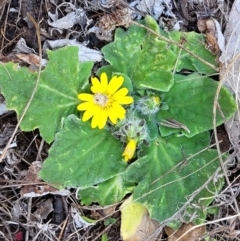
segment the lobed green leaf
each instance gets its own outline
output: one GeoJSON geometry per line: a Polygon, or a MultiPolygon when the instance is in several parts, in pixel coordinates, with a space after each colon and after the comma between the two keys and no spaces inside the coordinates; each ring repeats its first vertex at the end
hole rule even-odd
{"type": "MultiPolygon", "coordinates": [[[[146,207],[150,213],[151,217],[161,222],[169,219],[181,209],[188,200],[189,197],[199,188],[205,184],[219,166],[218,156],[216,150],[206,150],[196,154],[204,148],[208,146],[209,142],[209,133],[202,133],[191,138],[171,136],[164,139],[163,138],[159,138],[152,142],[149,147],[144,148],[140,154],[140,158],[127,168],[125,175],[126,181],[139,183],[133,192],[133,199],[146,207]]],[[[201,192],[201,198],[207,198],[212,201],[214,197],[208,192],[201,192]]],[[[198,212],[198,210],[194,210],[193,212],[198,212]]]]}
{"type": "Polygon", "coordinates": [[[62,130],[57,134],[54,142],[49,151],[49,156],[44,162],[42,170],[40,175],[43,180],[59,187],[71,187],[83,189],[88,188],[112,178],[122,173],[126,169],[127,165],[122,158],[122,144],[117,140],[106,130],[92,129],[89,122],[83,122],[74,115],[69,115],[66,120],[62,130]]]}
{"type": "MultiPolygon", "coordinates": [[[[125,73],[133,81],[133,85],[137,88],[144,89],[153,89],[161,91],[168,91],[173,84],[173,77],[171,71],[174,67],[176,60],[176,55],[167,47],[167,43],[161,40],[151,33],[146,31],[145,29],[135,25],[132,25],[126,32],[122,29],[118,28],[115,33],[115,38],[113,42],[103,47],[102,51],[106,60],[110,63],[114,72],[118,72],[125,73]]],[[[150,17],[145,18],[145,25],[155,31],[159,31],[158,24],[150,17]]]]}
{"type": "MultiPolygon", "coordinates": [[[[49,143],[53,141],[55,133],[60,130],[62,121],[70,114],[78,114],[76,107],[80,101],[77,98],[78,93],[88,81],[93,64],[92,62],[87,62],[79,63],[77,47],[66,47],[55,51],[48,51],[49,62],[46,67],[42,72],[37,90],[33,100],[20,126],[23,131],[30,131],[39,128],[41,136],[49,143]]],[[[8,109],[15,110],[17,113],[18,119],[22,114],[24,109],[32,93],[37,77],[37,72],[33,72],[24,67],[20,67],[16,64],[12,63],[7,63],[5,64],[0,64],[0,84],[2,93],[6,99],[8,109]]]]}

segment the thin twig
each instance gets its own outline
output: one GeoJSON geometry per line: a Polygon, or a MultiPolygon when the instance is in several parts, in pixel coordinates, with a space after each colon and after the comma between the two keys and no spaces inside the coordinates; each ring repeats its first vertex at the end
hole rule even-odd
{"type": "MultiPolygon", "coordinates": [[[[27,220],[30,220],[31,216],[32,202],[32,198],[31,196],[28,200],[27,216],[27,220]]],[[[28,241],[29,239],[29,229],[26,229],[25,237],[25,241],[28,241]]]]}
{"type": "Polygon", "coordinates": [[[62,238],[63,232],[64,232],[69,219],[69,215],[68,215],[65,220],[61,229],[61,231],[58,237],[59,240],[63,239],[62,238]]]}
{"type": "Polygon", "coordinates": [[[44,143],[44,139],[42,139],[39,147],[38,150],[36,161],[42,161],[41,154],[43,147],[44,143]]]}
{"type": "MultiPolygon", "coordinates": [[[[7,14],[5,20],[3,31],[4,36],[5,35],[7,26],[7,22],[9,21],[7,21],[9,13],[11,2],[11,0],[8,4],[7,14]]],[[[3,39],[1,47],[1,51],[2,51],[4,43],[4,39],[3,39]]]]}
{"type": "MultiPolygon", "coordinates": [[[[216,124],[216,118],[218,103],[218,101],[221,89],[226,76],[230,69],[234,64],[236,61],[236,60],[240,58],[240,54],[238,54],[229,64],[226,69],[226,70],[223,74],[219,82],[216,92],[214,100],[213,111],[213,126],[214,134],[216,145],[217,150],[221,166],[222,169],[226,180],[229,187],[231,185],[227,172],[222,159],[220,147],[218,142],[218,138],[216,124]]],[[[239,210],[237,201],[234,198],[234,204],[238,213],[240,213],[239,210]]],[[[232,190],[231,188],[231,193],[233,197],[234,195],[232,190]]]]}

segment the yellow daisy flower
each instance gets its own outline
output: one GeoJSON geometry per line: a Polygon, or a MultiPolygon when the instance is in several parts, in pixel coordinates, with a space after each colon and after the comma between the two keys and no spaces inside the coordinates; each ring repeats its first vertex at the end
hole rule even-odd
{"type": "Polygon", "coordinates": [[[78,105],[77,108],[80,111],[85,111],[82,117],[82,121],[86,121],[92,118],[91,123],[91,127],[94,128],[99,127],[97,128],[101,129],[107,124],[108,117],[112,123],[116,124],[118,119],[124,119],[126,114],[126,110],[121,106],[124,105],[133,103],[133,99],[131,96],[127,96],[128,92],[128,88],[120,88],[122,85],[124,80],[123,76],[114,76],[108,83],[108,79],[106,73],[102,73],[99,80],[98,78],[94,77],[91,78],[92,85],[91,90],[93,94],[84,93],[78,94],[78,99],[85,101],[85,102],[78,105]]]}
{"type": "Polygon", "coordinates": [[[131,158],[132,160],[132,158],[134,154],[136,149],[136,145],[137,143],[134,139],[130,139],[122,155],[124,158],[125,162],[129,161],[131,158]]]}

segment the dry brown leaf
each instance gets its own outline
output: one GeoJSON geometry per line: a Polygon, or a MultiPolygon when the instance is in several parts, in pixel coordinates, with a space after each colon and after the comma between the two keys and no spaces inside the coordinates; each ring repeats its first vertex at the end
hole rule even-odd
{"type": "Polygon", "coordinates": [[[38,67],[39,65],[39,56],[35,54],[29,53],[31,54],[17,54],[16,56],[23,61],[31,65],[38,67]]]}
{"type": "Polygon", "coordinates": [[[109,41],[111,41],[112,37],[112,32],[116,27],[121,26],[128,28],[129,27],[131,23],[131,19],[132,11],[130,8],[126,7],[121,7],[109,14],[106,14],[101,17],[98,22],[99,30],[100,28],[100,33],[96,33],[96,35],[99,39],[109,41]]]}
{"type": "MultiPolygon", "coordinates": [[[[27,185],[22,187],[20,192],[22,197],[37,197],[46,195],[50,193],[53,194],[57,194],[65,196],[70,195],[70,192],[67,190],[60,190],[46,184],[35,184],[31,185],[27,185]]],[[[32,164],[29,168],[27,173],[23,180],[24,181],[28,182],[30,184],[35,182],[35,183],[40,181],[39,175],[39,171],[40,171],[42,166],[41,162],[36,161],[32,163],[32,164]]]]}
{"type": "Polygon", "coordinates": [[[200,241],[203,236],[205,232],[205,226],[198,227],[193,229],[194,230],[188,231],[194,227],[194,224],[190,223],[188,224],[182,224],[180,228],[176,231],[169,227],[165,227],[165,232],[167,233],[168,237],[168,241],[200,241]]]}
{"type": "Polygon", "coordinates": [[[103,209],[99,211],[104,217],[109,216],[110,216],[115,213],[117,205],[118,204],[106,207],[103,207],[103,209]]]}
{"type": "Polygon", "coordinates": [[[42,220],[46,219],[50,212],[51,213],[53,210],[53,199],[51,198],[48,199],[42,202],[39,202],[37,205],[37,210],[33,213],[34,219],[37,218],[37,220],[42,220]]]}
{"type": "Polygon", "coordinates": [[[198,28],[201,33],[205,33],[206,37],[206,41],[207,47],[212,53],[219,57],[221,52],[219,46],[218,41],[218,37],[215,21],[212,19],[201,19],[203,20],[199,20],[197,24],[198,26],[198,28]]]}

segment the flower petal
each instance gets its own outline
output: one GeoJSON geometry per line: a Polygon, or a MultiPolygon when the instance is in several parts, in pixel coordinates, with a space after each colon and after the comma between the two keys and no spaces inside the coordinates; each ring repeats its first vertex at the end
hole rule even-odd
{"type": "Polygon", "coordinates": [[[101,91],[103,91],[99,93],[105,93],[107,89],[108,84],[108,80],[107,75],[105,72],[103,72],[100,77],[101,87],[101,91]]]}
{"type": "Polygon", "coordinates": [[[107,111],[103,109],[101,112],[101,115],[99,116],[98,125],[99,129],[103,129],[103,126],[104,128],[107,122],[108,116],[108,115],[107,111]]]}
{"type": "Polygon", "coordinates": [[[124,97],[128,94],[128,89],[126,88],[122,88],[116,92],[113,96],[112,98],[116,101],[117,101],[124,97]]]}
{"type": "Polygon", "coordinates": [[[95,94],[95,93],[99,93],[100,88],[95,86],[91,86],[91,92],[95,94]]]}
{"type": "Polygon", "coordinates": [[[98,78],[96,77],[92,77],[91,80],[92,85],[95,86],[100,86],[100,82],[98,78]]]}
{"type": "Polygon", "coordinates": [[[80,104],[77,106],[77,108],[80,112],[81,111],[87,110],[93,108],[94,103],[92,102],[85,102],[80,104]]]}
{"type": "Polygon", "coordinates": [[[92,94],[82,93],[80,94],[78,94],[78,99],[82,100],[83,101],[93,101],[93,95],[92,94]]]}
{"type": "Polygon", "coordinates": [[[94,77],[91,78],[92,87],[91,85],[91,91],[94,93],[100,92],[98,91],[101,90],[101,84],[98,78],[94,77]]]}
{"type": "Polygon", "coordinates": [[[116,113],[118,118],[120,119],[124,119],[125,118],[126,110],[120,105],[116,102],[113,102],[112,106],[114,109],[116,113]]]}
{"type": "Polygon", "coordinates": [[[123,105],[129,104],[133,103],[134,99],[133,101],[133,97],[129,96],[126,96],[122,98],[117,100],[117,103],[123,105]]]}
{"type": "Polygon", "coordinates": [[[110,107],[108,110],[108,114],[110,121],[114,124],[118,123],[117,122],[118,117],[116,112],[114,108],[110,107]]]}
{"type": "Polygon", "coordinates": [[[107,89],[107,94],[113,95],[121,86],[123,83],[124,79],[121,75],[120,77],[114,76],[110,81],[108,86],[107,89]]]}
{"type": "Polygon", "coordinates": [[[94,114],[94,112],[91,108],[90,110],[85,111],[82,117],[82,121],[84,122],[89,120],[94,114]]]}
{"type": "Polygon", "coordinates": [[[91,126],[92,128],[96,128],[98,126],[99,120],[99,119],[101,115],[102,108],[96,105],[95,111],[91,122],[91,126]]]}

